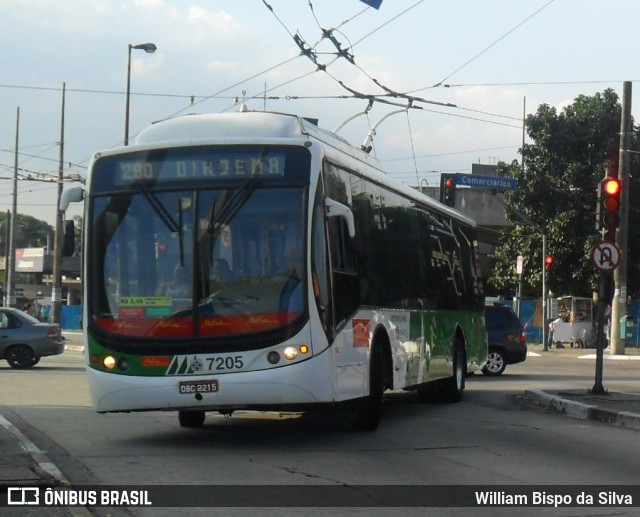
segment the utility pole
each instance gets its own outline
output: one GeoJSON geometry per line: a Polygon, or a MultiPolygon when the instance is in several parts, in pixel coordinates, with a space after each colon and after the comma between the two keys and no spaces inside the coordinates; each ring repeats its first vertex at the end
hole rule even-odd
{"type": "Polygon", "coordinates": [[[3,293],[2,292],[3,297],[2,302],[4,306],[8,306],[8,272],[10,248],[10,231],[12,214],[10,210],[7,210],[6,215],[5,242],[4,256],[5,272],[5,281],[3,293]]]}
{"type": "Polygon", "coordinates": [[[12,214],[10,222],[9,239],[9,244],[8,261],[6,265],[7,281],[6,307],[14,307],[16,303],[15,290],[15,227],[17,216],[17,190],[18,168],[19,129],[20,113],[20,109],[18,106],[16,114],[16,127],[15,144],[14,167],[13,184],[12,207],[12,214]]]}
{"type": "Polygon", "coordinates": [[[62,269],[63,225],[63,221],[64,213],[59,208],[63,187],[64,149],[64,133],[65,103],[66,83],[63,83],[62,94],[61,125],[60,132],[59,155],[59,162],[57,186],[57,199],[55,211],[56,216],[55,221],[55,227],[53,267],[52,275],[53,279],[52,284],[52,322],[61,324],[62,277],[62,269]]]}
{"type": "Polygon", "coordinates": [[[625,336],[620,336],[619,325],[621,316],[626,315],[627,307],[627,278],[628,244],[629,196],[629,174],[630,164],[629,153],[631,129],[631,113],[632,83],[626,80],[623,84],[622,112],[621,121],[618,168],[618,177],[621,186],[620,221],[616,237],[616,242],[621,252],[620,263],[614,272],[614,279],[615,289],[611,309],[610,340],[610,354],[618,355],[625,354],[625,336]]]}

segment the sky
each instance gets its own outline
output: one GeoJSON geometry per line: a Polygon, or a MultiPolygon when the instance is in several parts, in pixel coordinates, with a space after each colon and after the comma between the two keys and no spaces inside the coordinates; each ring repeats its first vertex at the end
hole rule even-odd
{"type": "MultiPolygon", "coordinates": [[[[175,116],[237,110],[243,102],[249,109],[294,113],[319,119],[319,126],[333,131],[354,116],[338,133],[358,147],[375,126],[372,151],[389,175],[407,184],[438,185],[440,173],[470,173],[472,163],[492,164],[521,159],[518,151],[523,141],[523,114],[535,113],[542,103],[561,109],[580,95],[592,95],[611,87],[622,97],[623,81],[633,81],[637,89],[640,63],[635,57],[640,2],[633,0],[384,0],[377,10],[358,0],[69,0],[0,0],[0,211],[11,210],[17,135],[18,166],[17,211],[51,223],[55,220],[62,119],[62,89],[65,84],[64,137],[64,167],[65,189],[84,177],[93,153],[123,145],[128,46],[152,41],[158,48],[152,55],[135,49],[131,53],[130,141],[150,123],[175,116]],[[370,111],[364,97],[377,96],[370,111]]],[[[78,204],[67,211],[67,219],[82,213],[78,204]]],[[[637,121],[640,107],[633,105],[632,114],[637,121]]]]}

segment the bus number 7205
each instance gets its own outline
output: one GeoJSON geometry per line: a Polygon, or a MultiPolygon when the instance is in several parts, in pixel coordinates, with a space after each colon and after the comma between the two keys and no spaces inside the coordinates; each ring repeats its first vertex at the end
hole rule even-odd
{"type": "Polygon", "coordinates": [[[208,371],[234,370],[243,369],[244,363],[243,356],[239,355],[234,356],[226,356],[210,357],[206,359],[208,363],[208,371]]]}

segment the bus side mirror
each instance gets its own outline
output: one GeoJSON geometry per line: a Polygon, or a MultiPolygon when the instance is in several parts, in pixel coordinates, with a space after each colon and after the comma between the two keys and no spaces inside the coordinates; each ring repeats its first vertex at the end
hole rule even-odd
{"type": "Polygon", "coordinates": [[[355,225],[353,213],[349,207],[330,198],[326,198],[325,203],[326,213],[327,217],[342,217],[346,222],[349,235],[352,239],[355,235],[355,225]]]}
{"type": "Polygon", "coordinates": [[[73,255],[75,251],[75,225],[73,220],[66,220],[64,223],[64,230],[62,251],[61,255],[64,257],[68,257],[73,255]]]}
{"type": "Polygon", "coordinates": [[[71,203],[83,201],[84,197],[84,191],[83,187],[79,186],[74,186],[62,192],[60,199],[58,210],[65,211],[71,203]]]}

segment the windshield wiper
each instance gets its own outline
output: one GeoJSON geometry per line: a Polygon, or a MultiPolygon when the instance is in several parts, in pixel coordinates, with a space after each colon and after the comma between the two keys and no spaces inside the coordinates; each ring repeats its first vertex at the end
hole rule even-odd
{"type": "Polygon", "coordinates": [[[147,200],[154,211],[159,217],[166,227],[173,233],[177,233],[179,237],[179,244],[180,264],[184,267],[184,256],[183,229],[182,211],[180,208],[181,199],[178,199],[180,220],[176,221],[169,211],[154,193],[140,186],[139,190],[147,200]]]}
{"type": "Polygon", "coordinates": [[[213,236],[219,232],[222,227],[229,223],[240,209],[247,201],[255,189],[258,183],[258,178],[254,176],[245,181],[241,186],[236,189],[228,200],[224,204],[216,214],[215,211],[215,200],[212,206],[210,219],[207,228],[207,232],[213,236]]]}

